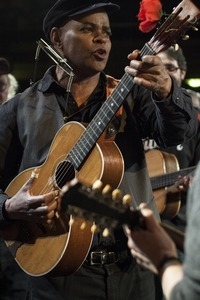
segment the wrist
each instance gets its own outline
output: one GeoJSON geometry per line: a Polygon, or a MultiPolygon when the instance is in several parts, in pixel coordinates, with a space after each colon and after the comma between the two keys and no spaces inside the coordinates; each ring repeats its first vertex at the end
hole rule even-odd
{"type": "Polygon", "coordinates": [[[181,265],[181,263],[178,257],[174,255],[174,256],[165,255],[158,265],[157,268],[159,277],[161,278],[165,270],[168,266],[175,265],[181,265]]]}
{"type": "Polygon", "coordinates": [[[168,83],[167,81],[164,87],[157,90],[154,90],[155,95],[157,99],[157,101],[162,101],[166,99],[171,95],[172,89],[172,81],[170,77],[168,83]]]}
{"type": "Polygon", "coordinates": [[[163,101],[169,97],[170,97],[171,93],[171,88],[170,90],[163,92],[165,91],[154,91],[154,94],[157,101],[163,101]]]}

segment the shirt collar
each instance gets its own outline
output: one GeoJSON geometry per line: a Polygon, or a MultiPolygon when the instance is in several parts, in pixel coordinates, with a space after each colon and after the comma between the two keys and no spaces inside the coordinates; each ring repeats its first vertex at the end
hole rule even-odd
{"type": "MultiPolygon", "coordinates": [[[[48,92],[59,93],[63,94],[66,93],[66,89],[59,85],[57,81],[55,80],[54,76],[56,68],[57,67],[53,66],[46,71],[43,77],[40,82],[38,87],[41,92],[48,92]]],[[[104,72],[101,72],[100,78],[100,82],[104,82],[105,85],[107,81],[106,75],[104,72]]]]}
{"type": "Polygon", "coordinates": [[[51,93],[49,92],[58,93],[66,93],[66,89],[59,85],[57,81],[55,80],[54,76],[56,67],[54,66],[53,66],[49,68],[45,73],[39,84],[38,88],[40,91],[46,93],[44,92],[51,93]]]}

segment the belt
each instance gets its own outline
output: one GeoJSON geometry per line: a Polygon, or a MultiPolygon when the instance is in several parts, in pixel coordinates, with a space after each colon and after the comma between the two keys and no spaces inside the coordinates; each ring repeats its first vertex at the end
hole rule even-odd
{"type": "Polygon", "coordinates": [[[88,255],[86,259],[86,263],[90,265],[100,265],[116,263],[116,262],[123,261],[129,257],[130,257],[130,254],[128,250],[120,251],[122,252],[117,252],[101,250],[102,251],[91,251],[88,255]]]}

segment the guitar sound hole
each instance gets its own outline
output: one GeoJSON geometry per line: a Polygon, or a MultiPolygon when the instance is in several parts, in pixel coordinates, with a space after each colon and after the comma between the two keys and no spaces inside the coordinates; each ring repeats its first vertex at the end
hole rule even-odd
{"type": "Polygon", "coordinates": [[[61,189],[67,182],[72,180],[75,176],[75,172],[74,168],[70,162],[66,161],[62,161],[58,166],[56,170],[55,175],[56,182],[59,188],[61,189]]]}

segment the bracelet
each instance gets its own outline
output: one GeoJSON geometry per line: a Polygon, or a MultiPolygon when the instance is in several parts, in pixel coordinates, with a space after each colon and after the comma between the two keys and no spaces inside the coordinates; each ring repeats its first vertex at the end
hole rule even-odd
{"type": "Polygon", "coordinates": [[[181,262],[179,258],[174,256],[164,256],[164,257],[161,261],[157,267],[158,272],[161,277],[162,275],[162,274],[167,266],[167,264],[173,261],[174,262],[176,263],[174,264],[181,264],[181,262]]]}

